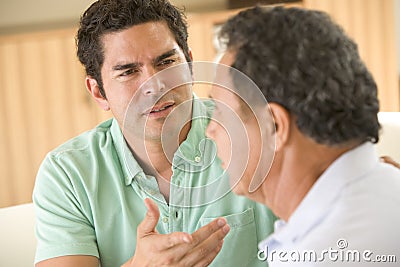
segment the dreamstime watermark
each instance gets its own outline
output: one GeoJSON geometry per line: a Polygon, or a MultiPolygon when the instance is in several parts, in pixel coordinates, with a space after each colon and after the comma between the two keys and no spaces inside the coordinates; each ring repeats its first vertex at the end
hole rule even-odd
{"type": "Polygon", "coordinates": [[[257,256],[260,261],[279,262],[295,263],[304,262],[354,262],[377,263],[392,263],[397,262],[396,255],[379,255],[370,250],[355,250],[347,249],[349,244],[346,239],[339,239],[336,244],[337,248],[330,247],[321,251],[309,250],[301,250],[303,251],[295,250],[269,250],[268,245],[263,250],[259,250],[257,256]]]}

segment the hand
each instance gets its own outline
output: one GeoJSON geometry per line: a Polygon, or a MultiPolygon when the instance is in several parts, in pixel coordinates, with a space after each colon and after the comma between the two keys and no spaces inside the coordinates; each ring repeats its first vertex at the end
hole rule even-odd
{"type": "Polygon", "coordinates": [[[145,199],[145,204],[148,210],[144,219],[139,225],[137,229],[137,237],[136,250],[135,255],[122,267],[147,266],[207,266],[212,262],[222,248],[223,238],[226,236],[230,229],[225,219],[219,218],[202,227],[192,234],[181,232],[177,232],[169,234],[159,234],[155,229],[160,216],[158,207],[154,202],[149,199],[145,199]]]}
{"type": "Polygon", "coordinates": [[[379,158],[382,159],[380,160],[386,163],[390,164],[398,168],[400,168],[400,164],[392,159],[391,157],[387,156],[383,156],[379,158]]]}

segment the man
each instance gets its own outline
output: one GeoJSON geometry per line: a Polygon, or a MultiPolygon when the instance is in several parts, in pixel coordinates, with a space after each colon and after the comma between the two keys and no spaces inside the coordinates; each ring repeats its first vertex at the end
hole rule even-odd
{"type": "MultiPolygon", "coordinates": [[[[244,99],[257,91],[246,88],[244,97],[238,74],[233,76],[233,90],[214,88],[211,93],[216,102],[216,110],[231,110],[231,114],[216,113],[207,130],[207,135],[215,139],[219,145],[225,142],[220,126],[230,124],[229,115],[240,117],[249,137],[250,144],[255,142],[261,144],[250,148],[250,157],[244,173],[230,172],[235,192],[265,204],[281,219],[275,223],[275,232],[260,244],[260,259],[268,259],[270,266],[288,265],[315,266],[371,265],[378,266],[388,266],[400,258],[398,242],[400,238],[400,214],[398,210],[400,203],[400,170],[379,160],[372,145],[379,140],[378,132],[380,128],[377,118],[379,107],[376,84],[361,59],[353,41],[324,13],[294,8],[288,9],[280,7],[269,9],[257,7],[242,12],[227,22],[220,34],[228,47],[220,62],[233,67],[247,75],[259,87],[269,104],[257,105],[244,99]],[[259,165],[271,166],[269,173],[255,171],[259,165]],[[262,157],[271,146],[275,153],[273,157],[262,157]]],[[[230,161],[220,153],[223,162],[230,161]]],[[[241,164],[231,161],[232,165],[241,164]]]]}
{"type": "MultiPolygon", "coordinates": [[[[36,209],[38,246],[35,263],[37,267],[50,266],[161,266],[252,266],[264,265],[257,258],[257,243],[272,230],[271,224],[275,218],[269,210],[263,206],[228,192],[214,197],[224,184],[223,172],[215,158],[215,146],[204,145],[205,131],[210,113],[210,106],[193,96],[190,82],[169,89],[161,81],[149,79],[154,75],[170,67],[188,65],[192,58],[187,42],[187,29],[181,13],[166,0],[99,0],[91,5],[82,16],[77,36],[78,56],[87,71],[86,87],[93,98],[103,110],[111,110],[114,118],[67,142],[48,154],[38,173],[33,196],[36,209]],[[211,190],[198,190],[209,185],[211,180],[218,181],[211,190]],[[169,149],[164,151],[162,139],[167,138],[169,149]]],[[[183,79],[191,75],[184,71],[183,79]]]]}

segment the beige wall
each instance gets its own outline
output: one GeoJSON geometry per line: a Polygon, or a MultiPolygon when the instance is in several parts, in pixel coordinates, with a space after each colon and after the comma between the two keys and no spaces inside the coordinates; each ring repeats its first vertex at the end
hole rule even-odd
{"type": "MultiPolygon", "coordinates": [[[[56,0],[0,0],[0,34],[21,32],[26,30],[53,29],[57,27],[76,26],[80,16],[89,5],[96,0],[68,0],[64,1],[56,0]]],[[[185,7],[186,12],[204,12],[214,10],[222,10],[226,8],[227,4],[227,0],[171,0],[177,7],[185,7]]]]}
{"type": "Polygon", "coordinates": [[[395,22],[396,40],[397,59],[399,79],[399,83],[400,81],[400,0],[395,0],[395,6],[393,12],[394,12],[395,22]]]}

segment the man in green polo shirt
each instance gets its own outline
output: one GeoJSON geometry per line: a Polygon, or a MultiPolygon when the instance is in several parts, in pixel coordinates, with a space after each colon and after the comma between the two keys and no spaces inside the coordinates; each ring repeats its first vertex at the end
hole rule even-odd
{"type": "Polygon", "coordinates": [[[99,0],[90,6],[82,16],[77,36],[78,56],[87,71],[86,87],[93,98],[103,110],[111,110],[114,118],[71,140],[49,153],[43,162],[38,173],[33,196],[36,209],[38,246],[35,263],[39,266],[138,266],[265,266],[257,257],[257,244],[272,231],[272,223],[275,218],[268,209],[261,205],[236,195],[226,189],[229,185],[223,174],[213,143],[205,139],[205,130],[209,121],[211,106],[193,96],[191,82],[170,88],[158,80],[149,80],[153,75],[173,66],[186,66],[193,60],[187,44],[187,29],[181,13],[165,0],[99,0]]]}

